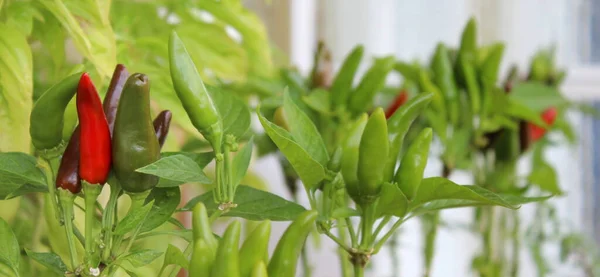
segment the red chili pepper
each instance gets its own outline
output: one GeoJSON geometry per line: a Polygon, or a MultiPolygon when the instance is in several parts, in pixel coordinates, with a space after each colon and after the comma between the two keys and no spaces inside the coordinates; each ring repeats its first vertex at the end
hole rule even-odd
{"type": "Polygon", "coordinates": [[[77,96],[77,108],[80,127],[80,150],[79,173],[81,179],[93,184],[104,184],[107,178],[111,165],[111,137],[109,128],[98,93],[88,74],[84,73],[81,77],[78,87],[77,96]]]}
{"type": "MultiPolygon", "coordinates": [[[[528,123],[530,141],[533,142],[537,141],[542,138],[545,134],[547,130],[544,128],[536,125],[532,123],[528,123]]],[[[542,119],[550,126],[553,124],[556,119],[557,115],[557,109],[554,107],[553,107],[546,109],[542,114],[542,119]]]]}
{"type": "Polygon", "coordinates": [[[396,110],[406,102],[408,98],[408,94],[406,90],[402,90],[395,98],[390,106],[386,109],[386,114],[385,112],[386,119],[388,119],[393,115],[396,110]]]}

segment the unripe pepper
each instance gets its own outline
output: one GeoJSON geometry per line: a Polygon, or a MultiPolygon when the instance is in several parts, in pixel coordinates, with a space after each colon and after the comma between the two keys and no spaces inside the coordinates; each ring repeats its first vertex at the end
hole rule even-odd
{"type": "Polygon", "coordinates": [[[104,184],[110,171],[112,158],[111,153],[111,145],[110,132],[98,93],[88,74],[84,73],[81,77],[78,87],[77,94],[77,107],[80,126],[80,149],[79,174],[81,179],[86,181],[91,184],[104,184]]]}
{"type": "Polygon", "coordinates": [[[277,245],[268,266],[268,276],[295,276],[297,262],[309,232],[314,228],[314,224],[319,213],[315,211],[305,211],[294,220],[286,230],[277,245]]]}
{"type": "Polygon", "coordinates": [[[366,114],[362,114],[349,130],[347,138],[345,140],[342,150],[343,150],[341,162],[341,170],[348,194],[350,195],[355,202],[359,202],[359,188],[358,190],[359,183],[357,175],[359,152],[359,147],[362,135],[368,120],[368,116],[366,114]]]}
{"type": "Polygon", "coordinates": [[[364,47],[359,45],[354,48],[351,53],[347,56],[342,65],[332,84],[330,89],[331,93],[331,98],[333,107],[336,107],[346,105],[350,92],[352,88],[354,77],[359,65],[363,55],[364,51],[364,47]]]}
{"type": "Polygon", "coordinates": [[[129,76],[129,73],[123,64],[118,64],[115,69],[108,89],[103,102],[103,107],[112,137],[117,112],[119,103],[122,93],[124,86],[129,76]]]}
{"type": "Polygon", "coordinates": [[[78,194],[82,188],[81,183],[78,172],[79,164],[79,143],[80,129],[78,125],[74,131],[64,152],[62,156],[60,165],[57,174],[56,187],[71,191],[74,194],[78,194]]]}
{"type": "Polygon", "coordinates": [[[153,122],[153,125],[155,132],[160,147],[161,149],[168,135],[168,134],[172,117],[172,113],[168,110],[164,110],[158,114],[155,118],[153,122]]]}
{"type": "Polygon", "coordinates": [[[183,43],[175,32],[172,32],[169,43],[169,50],[170,70],[174,88],[194,127],[204,135],[211,143],[215,150],[220,149],[223,132],[222,121],[215,105],[201,79],[196,67],[188,53],[183,43]]]}
{"type": "Polygon", "coordinates": [[[415,198],[419,187],[422,180],[425,167],[426,167],[429,154],[429,150],[432,139],[432,128],[425,128],[421,132],[414,141],[408,148],[402,159],[399,169],[395,177],[395,181],[400,189],[410,201],[415,198]]]}
{"type": "Polygon", "coordinates": [[[193,250],[189,267],[189,276],[210,276],[211,269],[214,262],[215,253],[214,252],[215,250],[210,248],[204,239],[193,240],[193,250]]]}
{"type": "Polygon", "coordinates": [[[443,93],[446,102],[448,114],[451,123],[455,125],[457,124],[460,111],[459,95],[458,95],[452,64],[448,50],[443,43],[439,43],[436,48],[431,67],[434,74],[434,81],[443,93]]]}
{"type": "Polygon", "coordinates": [[[114,158],[113,169],[124,191],[132,193],[138,193],[147,191],[157,185],[158,181],[158,177],[152,175],[136,172],[137,169],[157,161],[160,157],[160,146],[158,142],[152,121],[150,111],[149,81],[146,75],[137,73],[130,76],[126,83],[120,100],[115,122],[112,153],[114,158]]]}
{"type": "Polygon", "coordinates": [[[388,156],[389,148],[389,143],[386,118],[382,109],[378,108],[371,115],[365,127],[360,141],[357,174],[359,182],[359,193],[361,200],[359,203],[373,201],[378,195],[383,182],[385,160],[388,156]]]}
{"type": "Polygon", "coordinates": [[[264,262],[259,262],[261,263],[256,264],[253,269],[251,274],[250,277],[268,277],[268,272],[266,266],[264,262]]]}
{"type": "Polygon", "coordinates": [[[408,98],[408,94],[406,90],[402,90],[394,99],[391,105],[388,106],[385,112],[385,116],[387,120],[388,119],[393,115],[396,110],[406,102],[408,98]]]}
{"type": "Polygon", "coordinates": [[[395,62],[395,57],[384,57],[386,58],[377,59],[371,67],[365,74],[356,88],[349,97],[348,102],[348,106],[349,110],[357,114],[367,111],[372,105],[375,95],[384,87],[387,75],[394,68],[395,62]]]}
{"type": "Polygon", "coordinates": [[[271,229],[271,225],[270,221],[264,221],[254,229],[246,239],[240,250],[240,260],[239,265],[241,277],[249,277],[255,265],[263,260],[268,253],[268,247],[271,229]]]}
{"type": "Polygon", "coordinates": [[[218,248],[214,264],[212,270],[212,276],[240,277],[239,259],[239,248],[238,250],[241,227],[241,223],[238,221],[233,221],[228,227],[223,235],[218,248]]]}
{"type": "Polygon", "coordinates": [[[40,151],[51,150],[59,146],[62,141],[62,135],[64,123],[64,114],[67,106],[77,91],[81,73],[77,73],[65,78],[42,94],[33,106],[30,118],[30,133],[34,147],[40,151]]]}

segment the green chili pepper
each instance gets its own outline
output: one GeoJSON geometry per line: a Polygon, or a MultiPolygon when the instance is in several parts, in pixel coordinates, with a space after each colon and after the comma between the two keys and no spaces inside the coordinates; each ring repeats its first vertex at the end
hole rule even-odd
{"type": "Polygon", "coordinates": [[[48,151],[56,148],[63,143],[63,138],[64,116],[67,106],[75,94],[76,94],[81,73],[77,73],[67,77],[59,82],[43,93],[33,106],[30,118],[30,133],[33,144],[37,150],[44,151],[48,151]]]}
{"type": "Polygon", "coordinates": [[[343,150],[342,147],[338,146],[332,154],[327,166],[328,169],[334,172],[339,172],[341,168],[342,158],[343,154],[343,150]]]}
{"type": "Polygon", "coordinates": [[[343,150],[341,164],[341,172],[349,195],[356,201],[359,199],[358,188],[359,184],[357,174],[359,151],[359,147],[362,135],[368,120],[367,114],[362,114],[361,116],[353,125],[349,130],[348,135],[343,146],[343,150]]]}
{"type": "Polygon", "coordinates": [[[428,73],[424,70],[420,70],[419,75],[419,84],[422,90],[426,92],[430,92],[434,94],[431,101],[432,108],[438,112],[441,116],[445,118],[447,117],[446,108],[443,95],[439,88],[432,82],[428,73]]]}
{"type": "Polygon", "coordinates": [[[193,249],[189,270],[189,276],[210,276],[211,269],[214,262],[215,256],[215,250],[210,248],[206,241],[202,239],[193,241],[193,249]]]}
{"type": "Polygon", "coordinates": [[[487,89],[495,86],[498,79],[498,74],[504,50],[504,45],[501,43],[499,43],[494,45],[490,48],[489,52],[480,69],[480,79],[482,86],[487,89]]]}
{"type": "Polygon", "coordinates": [[[434,80],[442,91],[445,98],[448,109],[448,115],[452,124],[455,125],[458,123],[458,116],[460,111],[458,95],[453,72],[451,60],[446,47],[443,43],[439,43],[436,49],[432,62],[432,68],[434,75],[434,80]]]}
{"type": "Polygon", "coordinates": [[[268,276],[295,276],[297,262],[306,239],[309,233],[314,227],[314,223],[319,213],[315,211],[305,211],[296,218],[286,230],[277,245],[268,266],[268,276]]]}
{"type": "Polygon", "coordinates": [[[330,89],[333,107],[337,107],[339,106],[346,105],[348,97],[352,87],[355,74],[357,70],[363,55],[364,47],[359,45],[354,48],[350,54],[346,58],[343,63],[334,80],[330,89]]]}
{"type": "Polygon", "coordinates": [[[479,114],[481,107],[481,101],[480,90],[476,75],[475,69],[472,63],[467,60],[462,56],[461,61],[462,70],[466,86],[467,91],[470,98],[471,109],[474,114],[479,114]]]}
{"type": "Polygon", "coordinates": [[[384,112],[382,108],[377,108],[371,115],[365,127],[360,141],[357,174],[359,182],[358,186],[360,198],[359,204],[369,203],[375,200],[379,193],[384,180],[383,181],[385,159],[389,156],[389,145],[387,123],[384,112]]]}
{"type": "Polygon", "coordinates": [[[476,39],[477,29],[475,19],[471,18],[468,22],[463,31],[461,38],[461,42],[460,47],[458,51],[456,64],[455,67],[456,76],[458,84],[462,86],[463,88],[466,87],[466,77],[463,70],[463,62],[467,61],[471,63],[476,63],[477,43],[476,39]]]}
{"type": "Polygon", "coordinates": [[[113,156],[113,169],[124,191],[134,193],[138,193],[146,191],[156,186],[158,182],[158,177],[152,175],[136,172],[136,169],[140,168],[156,161],[160,158],[160,146],[156,136],[150,109],[149,81],[146,75],[137,73],[130,76],[124,86],[122,94],[120,99],[114,126],[112,150],[113,156]]]}
{"type": "Polygon", "coordinates": [[[397,110],[387,121],[388,129],[388,136],[390,143],[389,157],[387,157],[384,174],[384,180],[389,182],[393,177],[396,164],[399,159],[399,155],[403,144],[404,138],[413,122],[429,104],[433,96],[433,93],[422,93],[411,99],[397,110]]]}
{"type": "Polygon", "coordinates": [[[172,32],[170,37],[169,52],[170,66],[171,76],[174,88],[193,125],[209,140],[215,149],[220,149],[223,129],[221,119],[216,107],[201,79],[196,67],[193,62],[186,49],[176,32],[172,32]]]}
{"type": "Polygon", "coordinates": [[[424,170],[427,163],[430,145],[432,140],[432,128],[424,128],[414,141],[408,148],[402,159],[399,169],[395,177],[395,181],[401,190],[409,200],[414,199],[423,177],[424,170]]]}
{"type": "Polygon", "coordinates": [[[265,255],[268,255],[268,249],[271,227],[270,221],[264,221],[254,229],[246,239],[240,250],[240,261],[239,265],[240,271],[240,276],[243,277],[251,276],[253,268],[256,264],[263,261],[265,255]]]}
{"type": "Polygon", "coordinates": [[[223,235],[218,248],[212,270],[212,276],[240,277],[239,256],[239,248],[238,250],[241,227],[240,221],[233,221],[228,227],[223,235]]]}
{"type": "Polygon", "coordinates": [[[217,240],[213,234],[211,228],[211,224],[207,212],[205,205],[201,202],[200,202],[194,206],[192,213],[192,219],[193,235],[194,241],[204,240],[208,246],[213,252],[216,251],[218,244],[217,240]]]}
{"type": "Polygon", "coordinates": [[[267,268],[264,262],[261,261],[255,265],[250,276],[251,277],[268,277],[268,273],[267,268]]]}
{"type": "Polygon", "coordinates": [[[371,67],[365,74],[356,88],[349,97],[348,108],[356,114],[364,112],[371,107],[374,97],[378,91],[382,89],[385,84],[386,78],[388,74],[393,68],[395,64],[395,57],[387,57],[385,58],[377,59],[371,67]]]}

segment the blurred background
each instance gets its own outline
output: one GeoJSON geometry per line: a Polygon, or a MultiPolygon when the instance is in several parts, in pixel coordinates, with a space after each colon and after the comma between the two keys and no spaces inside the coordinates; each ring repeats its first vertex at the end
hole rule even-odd
{"type": "MultiPolygon", "coordinates": [[[[555,47],[557,64],[567,70],[567,79],[562,90],[567,98],[600,107],[600,0],[459,0],[450,1],[430,0],[381,0],[377,1],[343,0],[318,1],[314,0],[248,0],[243,3],[264,20],[272,43],[289,57],[291,63],[303,73],[309,74],[317,44],[320,40],[330,49],[335,72],[348,52],[357,44],[364,44],[367,57],[394,55],[402,60],[427,62],[437,42],[441,41],[452,47],[458,46],[462,29],[470,17],[475,17],[479,26],[479,43],[484,44],[502,40],[507,45],[501,71],[506,72],[513,63],[525,69],[531,56],[542,48],[555,47]]],[[[576,144],[563,143],[549,151],[548,159],[556,169],[561,187],[569,193],[551,200],[561,224],[568,230],[578,230],[600,242],[600,178],[600,149],[596,141],[600,134],[600,121],[572,113],[570,119],[578,135],[576,144]]],[[[442,212],[445,226],[438,236],[433,276],[470,276],[470,264],[480,242],[463,227],[472,217],[472,209],[456,209],[442,212]]],[[[394,276],[393,270],[398,267],[402,276],[420,276],[422,272],[420,225],[419,221],[409,221],[398,235],[396,255],[378,255],[369,276],[394,276]]],[[[333,254],[334,246],[321,239],[320,252],[310,257],[314,265],[314,277],[339,276],[338,258],[333,254]]],[[[276,160],[263,159],[255,169],[267,180],[274,191],[286,195],[281,173],[277,172],[276,160]]],[[[523,260],[519,276],[537,276],[534,257],[524,249],[521,254],[523,260]]],[[[579,269],[566,265],[558,265],[548,276],[585,276],[579,269]]],[[[526,227],[535,215],[534,207],[525,205],[520,210],[526,227]]],[[[456,171],[449,178],[459,183],[469,184],[472,177],[456,171]]],[[[547,257],[559,257],[559,246],[553,245],[540,248],[547,257]]],[[[433,176],[440,172],[441,163],[431,159],[426,170],[433,176]]],[[[396,75],[387,80],[391,84],[400,83],[400,77],[396,75]]],[[[557,260],[547,259],[546,264],[559,264],[557,260]]],[[[525,171],[529,163],[523,162],[520,169],[525,171]]]]}

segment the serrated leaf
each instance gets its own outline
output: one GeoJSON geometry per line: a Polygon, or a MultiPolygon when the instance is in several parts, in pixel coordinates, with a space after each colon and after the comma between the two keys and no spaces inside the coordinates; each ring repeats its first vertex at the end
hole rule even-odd
{"type": "Polygon", "coordinates": [[[245,102],[229,92],[221,90],[215,87],[207,86],[209,93],[215,104],[223,122],[223,133],[233,135],[237,138],[241,137],[246,133],[250,126],[250,112],[245,102]]]}
{"type": "Polygon", "coordinates": [[[60,256],[54,253],[48,252],[50,253],[42,253],[34,252],[26,248],[25,250],[28,256],[32,259],[36,261],[60,276],[64,275],[68,271],[67,267],[60,257],[60,256]]]}
{"type": "Polygon", "coordinates": [[[178,265],[185,269],[187,269],[189,265],[189,263],[187,259],[180,249],[176,247],[171,244],[169,244],[167,250],[165,254],[165,258],[163,266],[174,264],[174,265],[178,265]]]}
{"type": "Polygon", "coordinates": [[[135,267],[140,267],[149,264],[159,257],[163,254],[163,252],[154,250],[147,249],[143,249],[143,250],[136,251],[122,257],[123,258],[117,259],[123,262],[129,262],[135,267]]]}
{"type": "Polygon", "coordinates": [[[311,157],[292,137],[286,130],[276,125],[269,121],[259,112],[258,113],[259,119],[268,136],[270,137],[287,159],[295,170],[306,187],[311,188],[316,186],[325,176],[325,169],[323,165],[311,157]]]}
{"type": "Polygon", "coordinates": [[[17,239],[12,230],[10,226],[4,219],[0,217],[0,263],[4,264],[12,269],[14,273],[18,273],[19,271],[20,248],[17,239]]]}
{"type": "Polygon", "coordinates": [[[318,130],[311,120],[296,104],[290,95],[286,90],[284,93],[284,102],[283,107],[289,127],[291,135],[296,143],[300,146],[316,161],[325,166],[329,159],[327,150],[324,142],[318,130]]]}
{"type": "Polygon", "coordinates": [[[149,200],[154,203],[140,231],[142,232],[146,232],[157,228],[169,220],[177,208],[180,202],[181,196],[180,187],[173,187],[171,188],[154,188],[146,200],[147,204],[149,200]]]}
{"type": "Polygon", "coordinates": [[[253,145],[253,137],[242,147],[242,149],[237,152],[233,160],[232,167],[233,165],[233,170],[231,182],[234,186],[237,186],[246,174],[247,170],[249,166],[252,155],[253,145]]]}
{"type": "Polygon", "coordinates": [[[190,158],[184,155],[179,154],[176,155],[164,157],[153,163],[136,170],[138,172],[154,175],[164,179],[185,183],[189,183],[194,182],[206,184],[211,184],[212,180],[206,176],[198,164],[190,158]]]}
{"type": "MultiPolygon", "coordinates": [[[[222,216],[233,217],[240,217],[245,219],[258,221],[262,220],[283,221],[289,221],[294,219],[307,209],[295,203],[284,199],[274,194],[243,185],[241,185],[236,189],[235,201],[236,207],[227,212],[222,216]]],[[[213,192],[211,191],[190,200],[181,211],[189,211],[199,202],[204,203],[210,215],[218,209],[218,204],[213,201],[213,192]]]]}
{"type": "Polygon", "coordinates": [[[0,153],[0,199],[6,199],[34,192],[47,192],[46,178],[44,174],[37,166],[37,160],[32,156],[19,152],[8,152],[4,153],[0,153]]]}
{"type": "Polygon", "coordinates": [[[394,216],[402,218],[406,214],[408,206],[408,201],[406,197],[398,187],[397,185],[388,183],[383,184],[379,199],[376,205],[376,218],[383,216],[388,215],[394,216]]]}
{"type": "Polygon", "coordinates": [[[147,217],[152,207],[154,202],[152,201],[146,204],[140,208],[134,210],[126,215],[117,225],[114,231],[115,235],[120,235],[122,236],[136,229],[147,217]]]}

